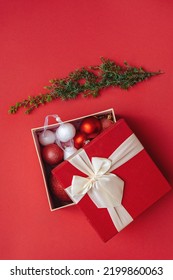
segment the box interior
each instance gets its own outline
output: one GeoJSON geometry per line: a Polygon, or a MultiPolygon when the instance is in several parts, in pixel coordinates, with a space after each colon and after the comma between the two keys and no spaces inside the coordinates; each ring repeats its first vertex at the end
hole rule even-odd
{"type": "MultiPolygon", "coordinates": [[[[41,153],[42,146],[39,142],[38,137],[40,133],[44,130],[44,126],[36,128],[34,128],[31,130],[36,150],[41,169],[42,174],[48,200],[50,209],[52,211],[66,207],[74,205],[74,203],[72,202],[63,202],[60,200],[52,193],[50,185],[50,178],[51,170],[57,166],[55,165],[48,165],[43,159],[41,153]]],[[[110,109],[103,111],[73,119],[62,122],[65,123],[71,123],[78,129],[82,120],[87,117],[92,116],[96,116],[97,118],[108,117],[113,121],[111,122],[116,122],[115,114],[113,109],[110,109]]],[[[55,132],[59,125],[58,123],[54,124],[51,124],[47,126],[47,130],[48,129],[55,132]]]]}

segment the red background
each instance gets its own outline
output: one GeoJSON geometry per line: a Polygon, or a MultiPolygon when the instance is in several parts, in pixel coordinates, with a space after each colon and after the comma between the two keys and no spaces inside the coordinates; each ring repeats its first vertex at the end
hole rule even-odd
{"type": "Polygon", "coordinates": [[[173,115],[172,111],[173,93],[172,65],[173,53],[173,41],[172,37],[173,29],[173,2],[169,0],[147,0],[143,1],[135,0],[130,1],[100,0],[91,1],[77,0],[73,1],[53,0],[26,1],[0,0],[0,59],[1,63],[0,72],[0,94],[1,98],[0,107],[1,120],[0,203],[1,226],[0,233],[0,259],[173,259],[173,224],[172,220],[173,204],[173,192],[168,194],[144,213],[134,222],[107,243],[103,243],[82,214],[76,207],[70,207],[58,211],[50,212],[41,173],[31,134],[31,128],[42,126],[46,115],[55,113],[65,120],[107,109],[113,107],[118,117],[125,117],[168,181],[173,185],[173,115]],[[71,71],[82,66],[100,64],[100,55],[110,58],[122,64],[125,59],[131,64],[155,71],[161,69],[166,73],[139,84],[128,91],[123,91],[117,88],[104,90],[97,99],[84,99],[80,96],[75,100],[66,102],[56,101],[41,107],[28,116],[21,111],[14,115],[7,114],[9,106],[29,96],[43,92],[43,86],[48,84],[49,80],[55,77],[64,77],[71,71]]]}

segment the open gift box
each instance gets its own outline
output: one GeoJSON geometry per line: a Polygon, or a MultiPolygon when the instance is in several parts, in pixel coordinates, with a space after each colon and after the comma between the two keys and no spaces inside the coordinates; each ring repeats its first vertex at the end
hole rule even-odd
{"type": "MultiPolygon", "coordinates": [[[[70,206],[74,205],[73,201],[69,198],[65,201],[61,199],[63,194],[59,193],[61,196],[61,198],[58,197],[57,193],[55,193],[54,189],[57,185],[55,179],[51,176],[51,172],[54,167],[56,166],[47,164],[43,159],[42,155],[42,151],[43,147],[40,143],[39,140],[39,134],[43,132],[45,128],[45,126],[40,126],[42,127],[34,128],[31,130],[34,142],[42,173],[45,187],[48,200],[50,208],[51,211],[70,206]]],[[[113,109],[110,109],[106,110],[85,116],[81,116],[81,117],[65,121],[62,123],[69,123],[73,124],[76,128],[76,130],[77,130],[83,120],[88,117],[95,117],[98,119],[109,118],[113,124],[116,120],[115,116],[114,111],[113,109]]],[[[52,123],[54,124],[47,125],[46,124],[46,128],[54,132],[56,131],[60,124],[58,123],[52,123]]],[[[96,138],[98,137],[97,135],[96,138]]],[[[92,139],[91,142],[93,141],[92,139]]]]}
{"type": "Polygon", "coordinates": [[[53,169],[51,172],[58,185],[63,187],[73,202],[77,204],[87,217],[91,224],[96,230],[104,241],[107,241],[134,220],[140,214],[164,195],[172,189],[135,135],[124,120],[120,119],[72,156],[53,169]]]}
{"type": "MultiPolygon", "coordinates": [[[[93,227],[104,241],[107,241],[133,221],[139,215],[169,191],[172,189],[135,135],[123,119],[116,121],[113,109],[109,109],[104,111],[64,122],[72,123],[77,129],[83,120],[89,116],[93,116],[99,119],[109,116],[113,124],[102,132],[74,154],[56,166],[51,166],[45,163],[41,155],[42,147],[39,142],[39,134],[43,131],[45,127],[41,127],[32,129],[32,133],[36,149],[42,172],[51,211],[76,204],[84,213],[93,227]],[[62,199],[62,192],[65,197],[69,199],[62,199]]],[[[59,124],[48,125],[49,130],[56,131],[59,124]]]]}

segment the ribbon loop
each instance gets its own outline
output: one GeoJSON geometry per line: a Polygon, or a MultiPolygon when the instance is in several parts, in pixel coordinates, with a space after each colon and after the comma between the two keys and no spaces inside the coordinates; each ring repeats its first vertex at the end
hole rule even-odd
{"type": "Polygon", "coordinates": [[[92,160],[92,164],[94,172],[94,174],[102,175],[106,173],[110,169],[111,165],[111,160],[105,158],[93,157],[92,160]]]}

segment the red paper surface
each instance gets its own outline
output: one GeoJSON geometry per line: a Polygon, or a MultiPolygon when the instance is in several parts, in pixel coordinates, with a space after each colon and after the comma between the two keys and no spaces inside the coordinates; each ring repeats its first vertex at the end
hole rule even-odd
{"type": "MultiPolygon", "coordinates": [[[[171,190],[171,188],[166,180],[150,158],[144,149],[142,151],[130,160],[112,172],[120,177],[125,183],[125,185],[122,204],[134,219],[166,193],[171,190]]],[[[84,147],[84,149],[91,160],[94,157],[108,158],[133,132],[131,130],[123,119],[121,119],[102,133],[90,143],[84,147]]],[[[112,221],[106,208],[97,208],[88,196],[86,194],[78,204],[78,205],[88,218],[92,225],[97,231],[104,241],[108,240],[118,233],[112,221]]],[[[77,169],[67,161],[64,161],[52,170],[52,174],[63,188],[67,188],[71,185],[73,176],[79,176],[88,177],[77,169]]]]}
{"type": "Polygon", "coordinates": [[[0,75],[1,79],[0,88],[1,101],[0,106],[1,130],[0,145],[1,149],[0,172],[0,219],[1,223],[0,238],[0,258],[5,259],[173,259],[173,224],[171,219],[173,211],[173,192],[171,192],[149,209],[119,234],[106,243],[102,242],[79,210],[75,207],[69,207],[60,211],[50,212],[43,181],[31,133],[31,128],[42,126],[46,115],[54,113],[59,114],[63,120],[67,120],[96,112],[113,107],[118,117],[122,116],[126,119],[166,178],[173,186],[173,113],[172,109],[173,99],[173,81],[172,77],[173,45],[172,29],[173,23],[173,0],[147,0],[143,1],[135,0],[129,1],[123,0],[67,1],[47,0],[29,1],[23,0],[13,1],[0,0],[0,75]],[[109,57],[121,64],[125,60],[134,65],[144,67],[149,70],[163,70],[164,74],[153,78],[137,85],[128,91],[124,91],[116,88],[104,90],[99,97],[95,99],[89,98],[84,100],[81,96],[69,102],[56,101],[41,107],[29,116],[23,115],[23,110],[14,116],[8,115],[8,108],[16,102],[44,91],[43,86],[48,85],[48,81],[55,77],[63,77],[75,69],[84,66],[100,64],[99,56],[109,57]]]}

